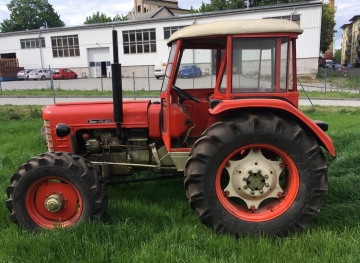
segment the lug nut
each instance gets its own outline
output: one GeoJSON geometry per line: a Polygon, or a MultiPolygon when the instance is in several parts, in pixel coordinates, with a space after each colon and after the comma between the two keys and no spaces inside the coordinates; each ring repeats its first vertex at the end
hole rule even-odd
{"type": "Polygon", "coordinates": [[[245,177],[244,176],[243,181],[247,181],[247,178],[245,177]]]}
{"type": "Polygon", "coordinates": [[[269,184],[267,183],[264,185],[267,187],[269,187],[269,184]]]}
{"type": "Polygon", "coordinates": [[[261,170],[258,170],[258,173],[261,174],[261,170]]]}
{"type": "Polygon", "coordinates": [[[264,176],[266,180],[267,179],[270,177],[267,175],[264,176]]]}
{"type": "Polygon", "coordinates": [[[248,172],[249,174],[253,174],[252,170],[249,170],[248,172]]]}
{"type": "Polygon", "coordinates": [[[248,188],[246,184],[243,188],[246,190],[248,188]]]}
{"type": "Polygon", "coordinates": [[[263,194],[263,190],[259,190],[259,193],[262,194],[263,194]]]}
{"type": "Polygon", "coordinates": [[[253,195],[254,195],[254,191],[249,192],[253,195]]]}

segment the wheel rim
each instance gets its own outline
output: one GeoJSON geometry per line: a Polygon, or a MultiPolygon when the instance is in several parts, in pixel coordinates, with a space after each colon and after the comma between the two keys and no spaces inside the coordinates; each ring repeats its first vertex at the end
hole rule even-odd
{"type": "Polygon", "coordinates": [[[39,179],[32,184],[26,194],[26,207],[29,215],[34,222],[43,228],[66,227],[74,225],[80,217],[83,209],[83,201],[78,191],[74,185],[68,181],[55,176],[50,176],[48,177],[39,179]]]}
{"type": "Polygon", "coordinates": [[[285,152],[271,145],[259,144],[251,144],[237,149],[228,155],[221,164],[217,172],[216,179],[216,193],[219,200],[225,209],[235,216],[245,221],[258,222],[270,220],[279,216],[290,208],[296,197],[300,183],[299,180],[298,171],[294,162],[285,152]]]}

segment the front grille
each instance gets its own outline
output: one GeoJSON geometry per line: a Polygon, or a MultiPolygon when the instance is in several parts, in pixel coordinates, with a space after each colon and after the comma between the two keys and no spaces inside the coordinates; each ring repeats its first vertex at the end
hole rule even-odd
{"type": "Polygon", "coordinates": [[[51,129],[50,122],[49,120],[44,120],[44,124],[45,130],[44,128],[45,134],[46,144],[49,152],[54,152],[53,145],[52,137],[51,133],[51,129]]]}

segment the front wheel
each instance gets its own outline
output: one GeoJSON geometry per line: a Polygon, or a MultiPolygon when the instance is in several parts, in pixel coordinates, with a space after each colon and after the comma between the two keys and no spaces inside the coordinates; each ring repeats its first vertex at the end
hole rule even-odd
{"type": "Polygon", "coordinates": [[[29,230],[52,229],[56,227],[71,227],[81,222],[93,219],[99,219],[105,212],[107,202],[106,185],[95,168],[85,159],[76,155],[65,153],[46,153],[32,158],[20,167],[18,172],[13,175],[11,179],[11,184],[7,188],[8,199],[6,205],[11,213],[10,217],[12,221],[29,230]]]}
{"type": "Polygon", "coordinates": [[[322,152],[315,139],[289,118],[282,118],[273,114],[253,113],[242,114],[231,120],[217,123],[210,127],[195,144],[191,152],[185,168],[185,186],[190,205],[204,224],[212,227],[217,231],[226,231],[235,236],[248,234],[253,235],[261,233],[282,236],[295,229],[303,230],[307,225],[311,217],[320,211],[323,196],[327,190],[327,166],[322,152]]]}

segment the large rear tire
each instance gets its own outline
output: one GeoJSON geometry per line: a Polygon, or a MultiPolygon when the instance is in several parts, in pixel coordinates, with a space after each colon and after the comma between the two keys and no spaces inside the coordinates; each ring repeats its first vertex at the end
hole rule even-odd
{"type": "Polygon", "coordinates": [[[106,185],[96,169],[94,169],[90,162],[79,156],[67,153],[44,153],[31,159],[20,167],[18,172],[13,175],[11,179],[11,184],[7,188],[7,193],[9,198],[6,202],[7,207],[11,213],[10,217],[12,221],[27,229],[32,230],[51,229],[55,227],[71,227],[81,222],[93,219],[100,219],[106,211],[107,199],[106,185]]]}
{"type": "Polygon", "coordinates": [[[294,121],[289,118],[283,118],[270,113],[244,113],[230,120],[212,125],[194,145],[185,168],[185,187],[191,208],[195,211],[202,223],[213,228],[218,232],[226,231],[237,237],[241,235],[256,235],[261,233],[278,236],[283,236],[296,229],[301,230],[305,229],[311,217],[319,212],[322,204],[322,199],[328,189],[327,176],[327,165],[323,154],[316,141],[311,134],[305,131],[294,121]]]}

